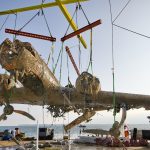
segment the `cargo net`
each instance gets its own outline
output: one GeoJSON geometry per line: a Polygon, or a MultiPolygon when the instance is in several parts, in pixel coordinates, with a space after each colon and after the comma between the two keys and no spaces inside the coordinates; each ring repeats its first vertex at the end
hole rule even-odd
{"type": "Polygon", "coordinates": [[[99,79],[94,76],[91,74],[87,72],[84,72],[77,78],[76,83],[76,90],[80,93],[84,93],[89,95],[96,96],[101,89],[100,84],[100,83],[99,79]]]}

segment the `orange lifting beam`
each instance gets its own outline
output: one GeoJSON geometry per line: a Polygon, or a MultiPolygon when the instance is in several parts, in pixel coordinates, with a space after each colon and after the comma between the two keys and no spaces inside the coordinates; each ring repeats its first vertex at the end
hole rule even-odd
{"type": "Polygon", "coordinates": [[[72,55],[70,51],[68,46],[64,47],[66,48],[66,51],[73,65],[76,72],[79,77],[80,73],[77,67],[72,55]]]}
{"type": "Polygon", "coordinates": [[[37,34],[30,33],[17,30],[9,29],[5,29],[5,32],[8,33],[18,35],[29,37],[35,38],[39,39],[46,40],[54,42],[56,41],[56,38],[48,36],[41,35],[37,34]]]}
{"type": "Polygon", "coordinates": [[[100,25],[102,23],[100,19],[86,26],[71,33],[61,38],[61,41],[65,42],[64,41],[73,37],[80,34],[81,33],[93,28],[94,27],[100,25]]]}

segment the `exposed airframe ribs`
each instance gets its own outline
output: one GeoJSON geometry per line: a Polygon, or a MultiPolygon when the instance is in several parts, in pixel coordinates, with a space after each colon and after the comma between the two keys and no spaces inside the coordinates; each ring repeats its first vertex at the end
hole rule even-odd
{"type": "Polygon", "coordinates": [[[5,29],[5,32],[8,33],[18,35],[29,37],[35,38],[39,39],[46,40],[54,42],[56,41],[56,38],[48,36],[41,35],[37,34],[29,33],[30,32],[25,32],[17,30],[7,29],[5,29]]]}
{"type": "Polygon", "coordinates": [[[77,35],[79,36],[79,34],[84,32],[88,30],[93,28],[94,27],[99,25],[100,23],[101,25],[101,20],[98,20],[86,26],[71,33],[61,38],[61,42],[62,40],[63,42],[68,39],[69,39],[77,35]]]}

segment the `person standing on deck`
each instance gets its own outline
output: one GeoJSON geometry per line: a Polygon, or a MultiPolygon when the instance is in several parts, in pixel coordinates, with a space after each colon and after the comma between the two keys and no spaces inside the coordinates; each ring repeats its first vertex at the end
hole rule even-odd
{"type": "Polygon", "coordinates": [[[129,136],[129,129],[127,125],[124,125],[124,136],[126,140],[126,141],[130,141],[129,136]]]}

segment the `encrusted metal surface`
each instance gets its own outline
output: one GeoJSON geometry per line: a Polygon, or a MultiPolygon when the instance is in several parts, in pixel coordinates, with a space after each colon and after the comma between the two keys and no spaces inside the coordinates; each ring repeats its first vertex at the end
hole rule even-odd
{"type": "MultiPolygon", "coordinates": [[[[53,74],[45,63],[34,48],[33,48],[31,44],[26,42],[22,42],[18,40],[14,40],[12,43],[8,38],[0,46],[0,62],[1,66],[7,70],[11,75],[0,75],[0,105],[3,105],[4,101],[4,94],[11,90],[12,94],[10,100],[9,98],[10,103],[38,105],[42,105],[44,104],[49,106],[48,109],[55,117],[63,116],[64,113],[73,110],[83,110],[83,108],[87,108],[95,111],[104,110],[108,110],[113,108],[113,93],[108,91],[102,91],[100,88],[100,84],[99,80],[90,74],[86,72],[82,73],[80,77],[77,79],[76,88],[60,87],[59,83],[53,74]],[[17,81],[18,79],[22,83],[23,87],[16,87],[17,81]],[[67,102],[64,97],[63,94],[67,96],[70,102],[67,102]]],[[[135,108],[139,108],[143,107],[148,110],[150,109],[150,95],[144,95],[124,93],[120,93],[116,92],[115,94],[116,100],[116,106],[119,113],[120,106],[123,102],[126,105],[126,109],[135,108]]]]}
{"type": "Polygon", "coordinates": [[[31,45],[31,44],[26,42],[22,42],[18,40],[16,40],[13,42],[12,42],[8,39],[7,39],[1,44],[0,49],[0,62],[3,68],[4,68],[10,73],[15,75],[16,79],[18,79],[24,86],[28,88],[32,91],[37,95],[40,96],[44,94],[45,90],[52,89],[53,89],[57,86],[59,86],[59,84],[57,80],[45,63],[40,57],[38,53],[36,51],[31,45]]]}

